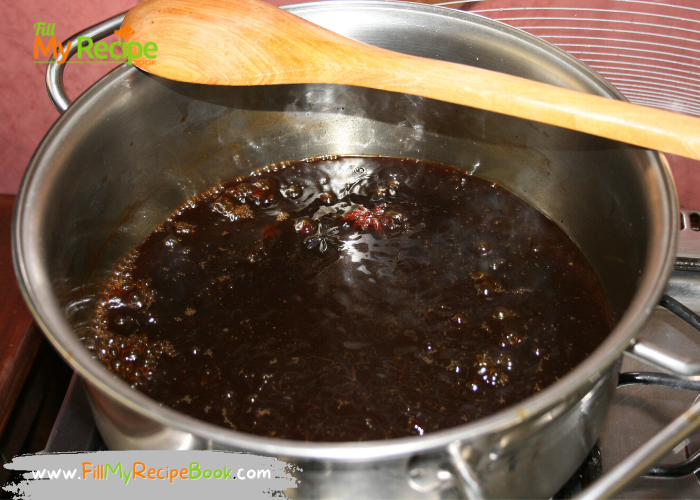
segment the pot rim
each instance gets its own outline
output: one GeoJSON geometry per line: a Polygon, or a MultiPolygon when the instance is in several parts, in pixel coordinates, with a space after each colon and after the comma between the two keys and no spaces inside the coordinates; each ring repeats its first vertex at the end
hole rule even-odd
{"type": "MultiPolygon", "coordinates": [[[[580,400],[611,368],[645,324],[660,298],[672,271],[676,253],[678,209],[677,196],[670,169],[662,154],[651,151],[644,152],[661,167],[652,171],[658,188],[659,224],[654,226],[648,246],[648,256],[636,293],[627,309],[605,341],[583,362],[559,381],[519,403],[497,413],[463,425],[426,434],[381,441],[328,443],[312,443],[251,435],[203,422],[161,405],[149,397],[132,389],[95,362],[74,333],[57,301],[51,294],[48,276],[40,268],[36,242],[42,239],[27,216],[27,207],[32,205],[37,194],[31,187],[44,179],[50,169],[43,160],[59,149],[61,135],[66,134],[73,121],[103,87],[110,85],[117,79],[138,69],[122,65],[97,82],[77,99],[49,130],[31,159],[18,193],[12,229],[14,266],[22,294],[37,323],[57,350],[85,381],[129,409],[160,424],[193,434],[214,443],[252,452],[293,458],[343,461],[378,460],[444,448],[454,441],[482,439],[493,433],[520,425],[548,412],[553,419],[580,400]]],[[[421,4],[383,0],[333,0],[290,5],[283,8],[293,13],[351,5],[364,8],[414,11],[484,24],[530,43],[566,60],[593,80],[611,97],[624,100],[621,94],[593,70],[571,55],[540,39],[510,26],[467,12],[421,4]]]]}

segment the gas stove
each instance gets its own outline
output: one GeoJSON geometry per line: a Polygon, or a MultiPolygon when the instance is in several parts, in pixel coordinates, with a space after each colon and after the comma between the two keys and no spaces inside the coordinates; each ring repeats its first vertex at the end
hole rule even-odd
{"type": "MultiPolygon", "coordinates": [[[[456,7],[498,20],[532,33],[570,52],[594,68],[621,90],[631,101],[698,115],[696,82],[700,70],[692,63],[700,47],[700,32],[696,29],[699,10],[692,7],[689,0],[640,1],[624,0],[610,1],[594,0],[582,8],[579,1],[466,0],[445,2],[422,0],[429,3],[456,7]]],[[[638,374],[623,376],[598,441],[586,460],[567,484],[554,498],[572,498],[610,472],[627,457],[700,399],[700,383],[689,384],[652,374],[648,366],[625,356],[620,372],[638,374]]],[[[682,441],[652,470],[627,486],[616,498],[653,499],[700,499],[700,431],[682,441]]],[[[106,448],[95,426],[81,380],[74,376],[46,447],[46,452],[92,451],[106,448]]],[[[665,293],[700,314],[700,210],[686,210],[681,212],[679,249],[676,268],[665,293]]],[[[700,360],[700,332],[672,312],[659,305],[639,337],[692,359],[700,360]]]]}

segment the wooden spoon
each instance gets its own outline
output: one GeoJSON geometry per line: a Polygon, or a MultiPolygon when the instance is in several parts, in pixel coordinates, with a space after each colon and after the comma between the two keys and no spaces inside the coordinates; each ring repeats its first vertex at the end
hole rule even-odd
{"type": "Polygon", "coordinates": [[[587,94],[475,67],[406,55],[350,40],[259,0],[145,0],[127,14],[121,27],[135,30],[128,40],[139,42],[143,47],[148,41],[157,43],[157,57],[153,61],[142,57],[133,63],[147,72],[173,80],[196,83],[239,86],[310,83],[345,84],[416,95],[492,111],[562,127],[686,157],[700,159],[700,119],[684,115],[587,94]]]}

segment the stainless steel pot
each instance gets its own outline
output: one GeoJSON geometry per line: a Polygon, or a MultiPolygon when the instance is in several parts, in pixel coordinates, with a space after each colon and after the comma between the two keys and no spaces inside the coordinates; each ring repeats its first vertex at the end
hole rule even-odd
{"type": "MultiPolygon", "coordinates": [[[[27,302],[49,339],[86,382],[98,426],[107,445],[114,449],[232,449],[279,456],[302,467],[301,485],[291,497],[340,498],[539,497],[550,497],[572,474],[596,440],[616,383],[620,356],[626,349],[669,368],[693,372],[693,367],[634,338],[661,296],[674,261],[678,214],[674,185],[664,160],[657,153],[545,125],[416,97],[345,86],[303,85],[256,88],[214,87],[169,82],[124,65],[105,76],[71,105],[62,88],[61,75],[65,65],[50,65],[47,82],[55,104],[63,113],[38,148],[27,171],[18,197],[14,231],[15,264],[27,302]],[[374,154],[416,157],[451,164],[503,184],[561,225],[584,251],[600,275],[618,324],[602,346],[565,378],[515,407],[473,423],[423,436],[369,443],[313,444],[251,436],[200,422],[164,407],[116,379],[94,361],[77,337],[86,331],[95,308],[95,298],[116,263],[185,200],[215,185],[272,162],[333,154],[374,154]]],[[[501,24],[467,13],[415,4],[380,1],[350,1],[293,5],[289,11],[351,38],[403,52],[483,67],[621,100],[620,94],[585,65],[545,42],[501,24]]],[[[121,24],[121,15],[79,34],[103,39],[121,24]]],[[[627,465],[628,476],[649,458],[648,454],[627,465]]]]}

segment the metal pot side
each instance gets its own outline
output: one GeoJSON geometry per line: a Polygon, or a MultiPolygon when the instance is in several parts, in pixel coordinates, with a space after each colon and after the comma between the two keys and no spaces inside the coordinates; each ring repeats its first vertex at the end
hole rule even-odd
{"type": "MultiPolygon", "coordinates": [[[[304,85],[243,88],[202,86],[167,81],[123,65],[95,84],[57,121],[34,154],[19,193],[13,229],[15,265],[26,300],[50,341],[86,381],[98,425],[107,445],[116,449],[233,449],[280,456],[305,469],[299,489],[287,493],[295,497],[439,498],[456,494],[455,458],[448,459],[447,447],[459,441],[459,456],[479,486],[478,495],[489,497],[549,497],[567,480],[597,439],[616,383],[619,356],[643,325],[664,289],[675,255],[677,209],[676,194],[667,164],[654,152],[545,125],[417,97],[346,86],[304,85]],[[474,423],[424,436],[370,443],[312,444],[256,437],[202,423],[160,405],[114,378],[90,356],[77,337],[89,327],[97,296],[116,263],[182,203],[214,185],[274,162],[335,154],[400,155],[448,163],[497,182],[523,198],[561,225],[588,256],[602,280],[618,324],[604,344],[568,376],[517,406],[474,423]]],[[[293,5],[288,10],[347,36],[393,50],[469,64],[613,98],[622,96],[590,69],[563,52],[525,33],[468,13],[416,4],[381,1],[350,1],[293,5]]]]}

